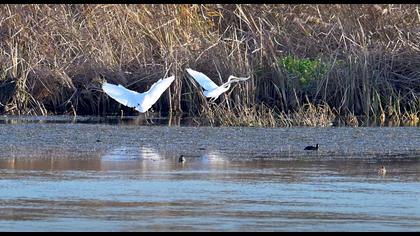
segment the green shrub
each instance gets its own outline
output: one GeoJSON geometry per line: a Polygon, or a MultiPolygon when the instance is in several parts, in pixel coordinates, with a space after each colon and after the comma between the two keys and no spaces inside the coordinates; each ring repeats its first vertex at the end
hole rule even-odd
{"type": "Polygon", "coordinates": [[[318,79],[322,77],[326,73],[327,69],[327,64],[323,63],[320,59],[311,59],[305,58],[301,59],[290,56],[287,56],[280,59],[281,64],[286,71],[292,75],[292,78],[297,78],[301,87],[307,87],[310,82],[318,79]]]}

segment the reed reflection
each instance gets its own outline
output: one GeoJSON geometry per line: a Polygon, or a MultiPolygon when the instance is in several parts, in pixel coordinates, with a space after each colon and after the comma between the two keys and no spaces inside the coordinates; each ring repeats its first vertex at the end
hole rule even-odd
{"type": "Polygon", "coordinates": [[[101,170],[101,165],[100,154],[93,154],[85,156],[82,158],[76,158],[70,153],[63,153],[59,156],[39,156],[27,158],[23,157],[12,157],[0,160],[0,169],[28,170],[41,171],[56,171],[79,170],[101,170]]]}

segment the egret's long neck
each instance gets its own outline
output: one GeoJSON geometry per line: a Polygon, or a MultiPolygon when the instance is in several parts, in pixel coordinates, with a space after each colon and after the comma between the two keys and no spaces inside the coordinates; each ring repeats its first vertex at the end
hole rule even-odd
{"type": "Polygon", "coordinates": [[[231,76],[228,77],[228,82],[232,82],[230,81],[233,80],[235,78],[237,77],[235,77],[231,75],[231,76]]]}
{"type": "Polygon", "coordinates": [[[231,81],[237,77],[231,76],[229,76],[227,83],[230,88],[231,84],[235,81],[231,81]]]}
{"type": "Polygon", "coordinates": [[[226,91],[230,89],[231,85],[233,82],[231,77],[229,77],[228,81],[223,85],[224,89],[224,91],[226,91]]]}

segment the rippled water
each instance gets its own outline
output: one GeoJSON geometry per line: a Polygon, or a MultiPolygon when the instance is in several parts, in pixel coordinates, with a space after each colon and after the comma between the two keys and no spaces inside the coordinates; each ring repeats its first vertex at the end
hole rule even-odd
{"type": "Polygon", "coordinates": [[[208,127],[174,126],[149,124],[142,126],[121,122],[97,123],[91,118],[73,123],[65,117],[44,119],[6,120],[0,121],[0,231],[420,231],[420,131],[418,127],[302,128],[274,128],[208,127]],[[320,151],[303,151],[304,146],[320,143],[320,151]],[[388,172],[383,176],[376,171],[382,165],[386,166],[388,172]],[[180,154],[186,157],[186,163],[177,163],[180,154]]]}

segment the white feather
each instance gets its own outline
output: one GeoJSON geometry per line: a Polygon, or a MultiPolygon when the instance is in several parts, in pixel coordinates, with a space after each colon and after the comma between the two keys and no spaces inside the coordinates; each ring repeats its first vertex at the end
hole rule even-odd
{"type": "Polygon", "coordinates": [[[220,86],[216,85],[211,79],[204,74],[200,72],[187,68],[186,70],[201,87],[203,87],[204,91],[203,92],[204,96],[209,97],[215,100],[223,93],[230,89],[231,83],[235,82],[244,81],[249,79],[249,77],[245,78],[243,77],[229,76],[228,81],[220,86]]]}
{"type": "Polygon", "coordinates": [[[208,91],[213,90],[218,88],[219,86],[214,83],[211,79],[204,74],[200,72],[196,71],[193,70],[188,68],[187,71],[201,87],[208,91]]]}
{"type": "Polygon", "coordinates": [[[157,82],[152,85],[148,91],[141,93],[127,89],[121,85],[116,85],[105,82],[101,85],[104,92],[121,104],[135,109],[140,112],[146,112],[160,97],[163,93],[171,84],[174,80],[176,76],[172,76],[167,78],[158,80],[157,82]]]}

